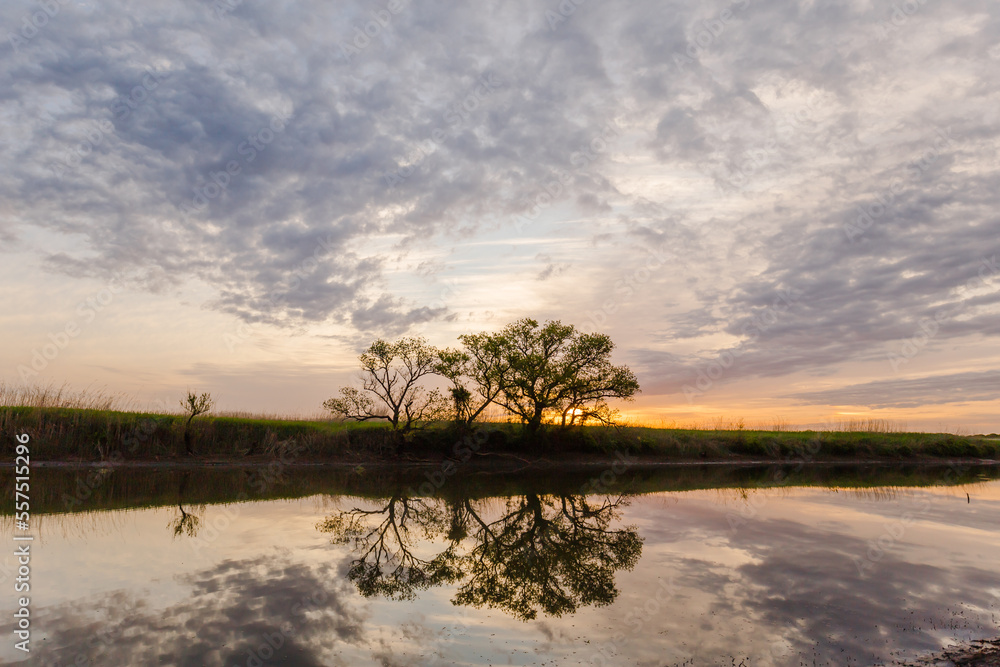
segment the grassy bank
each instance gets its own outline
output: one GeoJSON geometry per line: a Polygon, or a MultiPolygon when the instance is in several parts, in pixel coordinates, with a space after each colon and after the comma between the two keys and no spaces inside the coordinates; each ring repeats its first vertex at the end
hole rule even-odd
{"type": "MultiPolygon", "coordinates": [[[[835,488],[878,498],[889,497],[899,489],[947,485],[974,485],[1000,478],[1000,467],[971,464],[958,466],[903,463],[838,464],[807,466],[784,464],[711,465],[634,467],[595,487],[606,467],[570,470],[524,470],[515,475],[507,472],[473,471],[457,474],[442,484],[434,483],[439,466],[284,467],[276,462],[269,466],[255,467],[206,466],[188,467],[39,467],[32,471],[32,513],[43,514],[183,505],[210,505],[255,500],[294,499],[317,495],[354,497],[378,500],[396,496],[440,498],[449,501],[528,494],[571,495],[584,493],[633,494],[719,489],[722,496],[737,498],[762,489],[797,487],[835,488]]],[[[0,481],[0,492],[6,500],[0,504],[0,517],[13,513],[14,477],[5,475],[0,481]]]]}
{"type": "Polygon", "coordinates": [[[550,427],[536,440],[527,440],[519,424],[487,423],[462,432],[451,424],[432,425],[402,437],[382,424],[224,417],[199,417],[189,424],[196,454],[192,457],[183,453],[186,416],[93,409],[0,406],[0,458],[13,461],[16,434],[29,434],[32,461],[264,461],[282,458],[305,462],[369,462],[374,461],[439,460],[471,446],[479,456],[512,457],[529,460],[539,456],[551,460],[609,456],[617,452],[663,461],[816,460],[897,460],[951,458],[1000,458],[1000,438],[926,433],[703,430],[589,426],[566,429],[550,427]]]}
{"type": "MultiPolygon", "coordinates": [[[[2,454],[7,459],[13,455],[13,434],[26,432],[31,438],[31,453],[36,460],[69,461],[95,461],[114,460],[137,461],[185,459],[184,434],[187,417],[180,415],[67,408],[0,407],[0,431],[3,437],[2,454]]],[[[332,422],[242,418],[238,417],[200,417],[189,424],[198,459],[206,457],[237,460],[255,457],[277,457],[294,446],[315,458],[333,458],[350,455],[359,447],[372,452],[380,452],[391,438],[388,431],[373,424],[345,424],[332,422]]]]}

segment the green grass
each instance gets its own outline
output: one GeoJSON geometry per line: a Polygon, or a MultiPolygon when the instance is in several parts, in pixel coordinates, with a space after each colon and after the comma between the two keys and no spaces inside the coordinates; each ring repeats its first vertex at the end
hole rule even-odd
{"type": "Polygon", "coordinates": [[[856,432],[848,431],[747,431],[743,430],[713,431],[631,427],[624,430],[635,443],[635,451],[670,459],[688,459],[697,458],[722,459],[737,456],[766,459],[823,460],[843,458],[906,459],[917,457],[958,458],[995,458],[1000,456],[1000,441],[978,436],[961,436],[939,433],[856,432]]]}
{"type": "MultiPolygon", "coordinates": [[[[567,460],[577,457],[607,457],[618,450],[661,461],[699,461],[767,460],[778,461],[846,460],[892,460],[958,458],[1000,458],[1000,440],[986,437],[925,433],[823,431],[693,430],[629,426],[618,428],[592,426],[564,429],[549,427],[538,440],[527,440],[518,424],[490,423],[481,426],[488,434],[479,452],[567,460]]],[[[448,455],[465,435],[446,423],[410,433],[403,442],[382,423],[366,423],[201,416],[191,423],[197,460],[236,461],[270,460],[291,455],[300,461],[343,462],[397,459],[401,451],[408,457],[437,458],[448,455]]],[[[0,458],[13,460],[16,434],[25,433],[31,435],[30,449],[33,461],[187,461],[183,441],[185,415],[55,407],[0,406],[0,458]]]]}
{"type": "MultiPolygon", "coordinates": [[[[30,450],[34,460],[69,461],[136,460],[161,460],[184,457],[183,433],[187,416],[179,415],[70,408],[0,407],[0,434],[3,438],[0,455],[8,459],[14,456],[14,434],[26,433],[31,437],[30,450]]],[[[313,457],[333,457],[349,455],[353,452],[352,442],[372,431],[365,439],[364,446],[377,453],[380,441],[387,440],[387,430],[374,424],[347,424],[334,422],[258,419],[231,417],[198,417],[191,424],[197,455],[233,460],[256,456],[277,457],[293,448],[305,449],[313,457]]]]}

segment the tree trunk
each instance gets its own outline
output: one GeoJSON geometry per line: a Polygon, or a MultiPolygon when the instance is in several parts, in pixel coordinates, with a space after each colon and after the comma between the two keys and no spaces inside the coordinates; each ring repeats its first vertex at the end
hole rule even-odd
{"type": "Polygon", "coordinates": [[[194,416],[195,415],[191,415],[188,419],[185,425],[183,437],[185,447],[185,451],[187,455],[193,455],[193,450],[192,443],[193,439],[190,432],[190,424],[194,416]]]}
{"type": "Polygon", "coordinates": [[[539,432],[541,429],[542,413],[541,409],[536,408],[531,418],[526,424],[527,438],[528,442],[532,444],[536,444],[538,440],[539,432]]]}
{"type": "Polygon", "coordinates": [[[404,453],[406,441],[406,437],[404,433],[398,430],[395,430],[392,432],[395,439],[395,454],[397,458],[402,456],[404,453]]]}

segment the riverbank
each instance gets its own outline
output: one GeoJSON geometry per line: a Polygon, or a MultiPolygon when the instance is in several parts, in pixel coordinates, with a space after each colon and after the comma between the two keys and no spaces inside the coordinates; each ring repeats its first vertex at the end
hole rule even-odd
{"type": "Polygon", "coordinates": [[[905,667],[1000,667],[1000,638],[976,641],[969,644],[946,650],[935,656],[917,662],[899,663],[905,667]]]}
{"type": "Polygon", "coordinates": [[[767,461],[794,462],[872,460],[901,461],[957,459],[1000,459],[1000,437],[992,436],[959,436],[954,434],[834,431],[693,430],[640,427],[579,426],[567,429],[551,426],[535,439],[527,439],[520,424],[484,423],[460,429],[453,424],[436,424],[402,435],[378,423],[260,419],[229,417],[198,417],[188,426],[194,454],[185,453],[185,415],[62,408],[0,407],[0,459],[13,461],[17,434],[28,433],[33,462],[266,462],[275,460],[341,464],[465,462],[489,458],[515,465],[539,463],[612,462],[622,455],[638,457],[644,462],[767,461]]]}
{"type": "MultiPolygon", "coordinates": [[[[179,504],[211,505],[320,496],[377,499],[396,497],[439,498],[449,500],[512,496],[534,493],[559,496],[590,495],[636,495],[716,489],[722,494],[744,499],[772,488],[825,488],[882,499],[930,487],[962,487],[962,502],[968,492],[975,503],[979,484],[1000,479],[1000,464],[985,465],[967,461],[949,462],[813,463],[808,465],[771,463],[682,463],[646,465],[630,460],[613,465],[570,465],[500,469],[472,464],[448,469],[441,465],[360,465],[284,463],[275,460],[267,464],[219,464],[167,462],[61,464],[57,463],[34,464],[31,473],[32,513],[39,514],[167,506],[179,504]]],[[[13,500],[15,482],[13,475],[0,479],[0,492],[13,500]]],[[[0,516],[13,514],[13,502],[0,504],[0,516]]]]}

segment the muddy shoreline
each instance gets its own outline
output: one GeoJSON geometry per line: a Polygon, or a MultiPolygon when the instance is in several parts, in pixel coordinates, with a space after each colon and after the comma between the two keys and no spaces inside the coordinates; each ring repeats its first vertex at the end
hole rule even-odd
{"type": "Polygon", "coordinates": [[[900,667],[1000,667],[1000,638],[989,640],[977,640],[963,646],[945,650],[939,654],[913,662],[899,663],[900,667]]]}
{"type": "MultiPolygon", "coordinates": [[[[619,454],[614,456],[572,455],[549,457],[534,457],[487,453],[462,462],[443,456],[389,458],[381,457],[355,457],[332,460],[291,459],[267,456],[232,458],[205,457],[115,460],[32,460],[31,467],[92,468],[186,469],[205,468],[253,468],[279,465],[290,468],[354,469],[360,467],[384,470],[437,467],[450,463],[463,470],[509,471],[514,470],[584,470],[626,466],[631,469],[687,468],[697,466],[770,466],[793,467],[853,466],[1000,467],[1000,460],[977,458],[845,458],[817,458],[813,460],[788,458],[665,459],[653,456],[619,454]]],[[[12,464],[14,460],[4,457],[0,463],[12,464]]]]}

